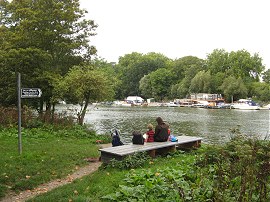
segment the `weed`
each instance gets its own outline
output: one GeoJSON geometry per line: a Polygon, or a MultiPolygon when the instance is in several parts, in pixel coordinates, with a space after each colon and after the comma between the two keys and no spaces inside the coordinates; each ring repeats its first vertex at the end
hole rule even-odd
{"type": "Polygon", "coordinates": [[[110,168],[127,169],[131,169],[141,167],[150,161],[151,158],[150,157],[146,152],[143,152],[139,153],[134,153],[133,155],[129,155],[122,160],[123,161],[117,161],[119,160],[112,159],[109,164],[103,164],[103,168],[110,168]]]}

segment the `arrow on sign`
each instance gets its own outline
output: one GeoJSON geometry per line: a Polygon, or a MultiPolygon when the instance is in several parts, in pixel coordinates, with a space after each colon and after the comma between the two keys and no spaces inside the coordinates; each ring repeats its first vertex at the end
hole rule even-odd
{"type": "Polygon", "coordinates": [[[41,89],[37,88],[22,88],[21,91],[21,98],[36,98],[41,97],[42,93],[41,89]]]}

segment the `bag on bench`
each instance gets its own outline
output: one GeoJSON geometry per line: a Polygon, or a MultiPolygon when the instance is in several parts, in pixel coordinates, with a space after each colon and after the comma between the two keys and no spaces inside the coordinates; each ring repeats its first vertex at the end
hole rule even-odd
{"type": "Polygon", "coordinates": [[[122,141],[120,139],[120,135],[118,130],[116,128],[115,131],[111,133],[112,141],[112,147],[119,146],[123,145],[122,141]]]}
{"type": "Polygon", "coordinates": [[[133,144],[137,144],[142,145],[144,144],[144,140],[145,140],[142,134],[140,133],[142,132],[136,131],[135,131],[131,134],[133,135],[132,142],[133,144]]]}

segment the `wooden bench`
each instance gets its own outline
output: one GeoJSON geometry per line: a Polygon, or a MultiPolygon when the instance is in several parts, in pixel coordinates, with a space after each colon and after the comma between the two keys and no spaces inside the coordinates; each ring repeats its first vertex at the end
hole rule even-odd
{"type": "Polygon", "coordinates": [[[148,152],[148,153],[151,157],[155,157],[158,154],[165,154],[169,152],[172,152],[176,150],[176,148],[196,148],[200,147],[201,142],[202,138],[198,137],[188,136],[177,136],[178,142],[169,142],[171,141],[163,142],[151,142],[147,143],[147,142],[143,145],[139,145],[129,144],[115,147],[111,147],[99,149],[101,153],[101,161],[105,163],[108,163],[111,159],[120,160],[124,159],[127,155],[129,155],[133,154],[137,152],[148,152]]]}

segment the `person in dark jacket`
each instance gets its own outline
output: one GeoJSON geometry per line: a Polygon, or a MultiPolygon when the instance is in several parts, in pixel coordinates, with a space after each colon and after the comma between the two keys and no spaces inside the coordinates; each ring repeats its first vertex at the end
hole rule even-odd
{"type": "Polygon", "coordinates": [[[157,126],[155,128],[154,141],[159,142],[163,142],[167,141],[169,136],[168,132],[169,126],[163,121],[161,117],[157,117],[156,120],[157,122],[157,126]]]}

